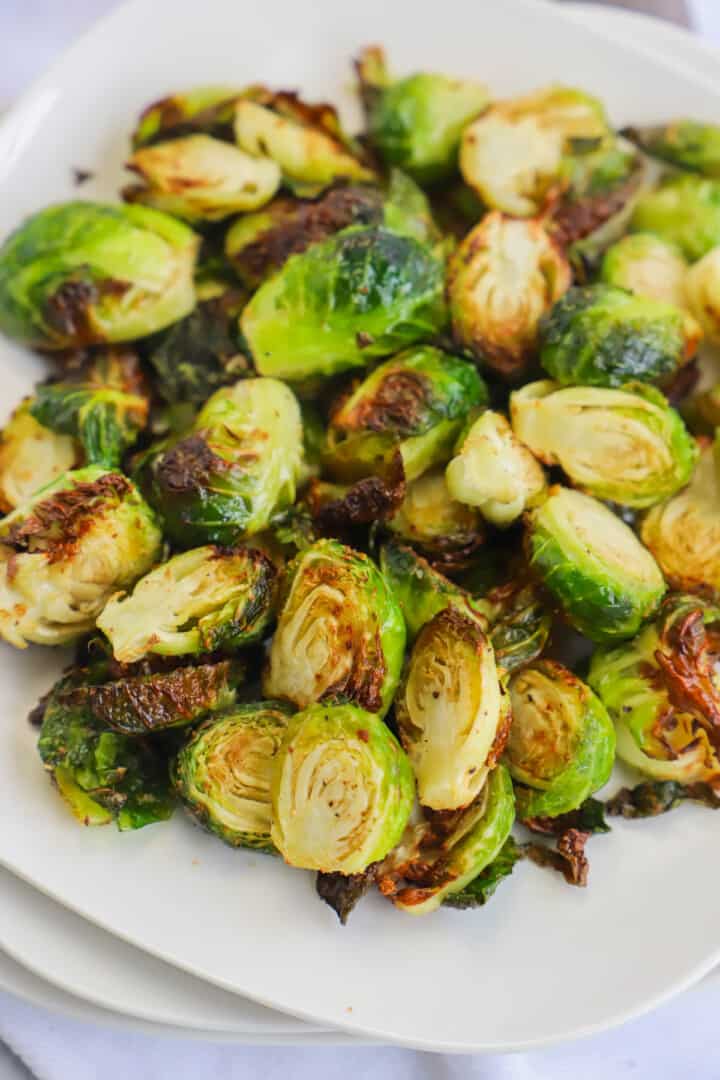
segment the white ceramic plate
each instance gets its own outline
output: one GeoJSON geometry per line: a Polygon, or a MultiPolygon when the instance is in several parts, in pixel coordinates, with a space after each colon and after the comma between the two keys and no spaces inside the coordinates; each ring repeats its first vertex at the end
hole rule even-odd
{"type": "MultiPolygon", "coordinates": [[[[0,656],[8,724],[0,758],[0,861],[63,903],[136,945],[206,979],[298,1015],[427,1048],[465,1050],[519,1048],[601,1029],[650,1007],[705,974],[720,952],[713,900],[720,873],[706,855],[714,840],[712,817],[693,806],[641,827],[620,823],[611,837],[595,841],[591,889],[579,894],[530,866],[521,866],[493,905],[475,916],[443,911],[429,920],[404,919],[377,898],[364,902],[345,931],[314,897],[311,878],[285,869],[279,862],[226,850],[181,820],[126,836],[77,829],[39,774],[32,733],[20,719],[51,676],[52,654],[34,651],[21,655],[5,650],[0,656]],[[683,917],[684,935],[666,934],[683,917]]],[[[202,21],[190,0],[135,1],[95,29],[39,84],[4,126],[0,148],[0,233],[42,203],[76,195],[70,179],[73,166],[96,170],[82,196],[110,196],[117,187],[129,120],[145,102],[180,84],[257,80],[301,86],[309,95],[343,98],[349,58],[364,42],[383,40],[400,70],[427,65],[484,76],[499,94],[526,89],[555,77],[580,84],[604,97],[616,122],[648,122],[672,113],[717,116],[720,98],[713,88],[655,59],[591,34],[550,8],[517,0],[468,6],[460,0],[448,0],[438,21],[433,10],[402,0],[390,5],[374,0],[342,12],[328,0],[316,0],[312,16],[286,0],[266,9],[236,5],[232,0],[205,0],[202,21]]],[[[28,386],[35,366],[21,350],[2,347],[8,399],[28,386]]]]}

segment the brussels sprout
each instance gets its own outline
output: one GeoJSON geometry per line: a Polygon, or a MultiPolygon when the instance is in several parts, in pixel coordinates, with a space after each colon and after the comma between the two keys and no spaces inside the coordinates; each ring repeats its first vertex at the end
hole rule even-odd
{"type": "Polygon", "coordinates": [[[419,346],[403,352],[375,368],[333,412],[329,424],[323,461],[330,474],[341,480],[352,480],[377,473],[387,468],[399,449],[406,481],[412,481],[433,465],[444,462],[450,457],[455,440],[469,411],[487,402],[487,388],[471,363],[429,346],[419,346]]]}
{"type": "Polygon", "coordinates": [[[200,823],[230,845],[272,852],[270,787],[273,767],[292,713],[288,705],[278,702],[265,701],[233,708],[221,716],[213,717],[194,733],[177,755],[172,772],[175,788],[190,812],[200,823]]]}
{"type": "Polygon", "coordinates": [[[677,246],[690,261],[695,261],[720,243],[720,182],[691,175],[669,177],[657,189],[643,194],[635,206],[630,223],[633,232],[650,232],[677,246]]]}
{"type": "Polygon", "coordinates": [[[176,93],[152,103],[142,111],[132,138],[133,149],[192,133],[199,132],[231,140],[236,100],[248,92],[225,86],[201,86],[188,91],[176,93]]]}
{"type": "Polygon", "coordinates": [[[511,414],[515,433],[545,465],[560,465],[574,484],[592,495],[636,508],[648,507],[667,498],[689,482],[698,456],[696,441],[688,433],[679,415],[656,388],[640,383],[628,383],[621,389],[597,387],[562,387],[548,380],[527,384],[511,396],[511,414]]]}
{"type": "Polygon", "coordinates": [[[632,637],[645,619],[654,613],[665,591],[665,584],[657,563],[628,526],[599,501],[587,495],[563,488],[555,488],[542,506],[529,513],[527,543],[531,566],[559,603],[572,626],[593,641],[600,642],[632,637]]]}
{"type": "Polygon", "coordinates": [[[134,829],[171,817],[174,806],[169,782],[166,759],[145,742],[102,728],[87,709],[63,701],[63,694],[75,684],[73,677],[66,677],[55,686],[45,707],[38,743],[40,757],[73,815],[84,825],[102,825],[114,820],[120,830],[134,829]]]}
{"type": "MultiPolygon", "coordinates": [[[[710,592],[720,596],[720,470],[714,456],[713,447],[709,440],[703,440],[699,459],[690,484],[668,501],[651,509],[642,523],[641,534],[643,542],[652,552],[671,586],[678,589],[710,592]]],[[[720,446],[720,437],[715,444],[720,446]]]]}
{"type": "Polygon", "coordinates": [[[561,249],[549,235],[540,221],[519,221],[496,212],[487,215],[467,236],[449,261],[448,294],[453,333],[458,342],[472,351],[476,357],[503,376],[515,378],[521,375],[536,351],[540,319],[566,291],[571,283],[570,267],[561,249]]]}
{"type": "Polygon", "coordinates": [[[685,283],[685,292],[686,300],[691,312],[710,341],[716,345],[720,344],[720,247],[707,253],[689,269],[685,283]]]}
{"type": "MultiPolygon", "coordinates": [[[[491,771],[482,790],[473,803],[459,816],[447,835],[438,838],[431,826],[420,839],[418,857],[399,869],[409,883],[398,889],[396,884],[391,890],[393,874],[385,877],[381,868],[380,889],[392,899],[395,906],[410,914],[428,914],[446,903],[456,907],[454,901],[499,855],[508,839],[515,815],[513,788],[509,773],[501,764],[491,771]]],[[[469,906],[466,902],[457,906],[469,906]]]]}
{"type": "Polygon", "coordinates": [[[272,840],[289,865],[326,872],[357,874],[389,853],[403,835],[414,802],[414,786],[411,767],[397,740],[379,717],[352,704],[316,704],[291,718],[275,765],[271,785],[272,807],[272,840]]]}
{"type": "Polygon", "coordinates": [[[206,546],[176,555],[141,578],[131,593],[112,596],[97,621],[97,626],[110,640],[115,658],[122,663],[130,663],[152,653],[173,656],[208,653],[218,649],[238,648],[260,640],[268,628],[273,612],[275,569],[265,555],[254,549],[234,548],[228,549],[206,546]]]}
{"type": "Polygon", "coordinates": [[[487,411],[476,420],[459,443],[458,452],[447,467],[446,473],[448,488],[453,497],[463,503],[478,507],[485,518],[497,526],[507,526],[517,519],[527,508],[537,505],[545,497],[547,485],[542,468],[527,448],[515,436],[507,420],[499,413],[487,411]]]}
{"type": "Polygon", "coordinates": [[[420,548],[434,564],[457,569],[483,544],[484,536],[481,516],[476,510],[452,498],[442,471],[432,471],[418,478],[408,486],[402,503],[387,523],[388,530],[402,540],[420,548]]]}
{"type": "Polygon", "coordinates": [[[446,321],[443,262],[419,242],[378,227],[354,226],[290,258],[281,270],[259,288],[242,314],[241,329],[260,373],[294,381],[320,375],[329,375],[366,364],[372,357],[383,356],[439,331],[446,321]]]}
{"type": "Polygon", "coordinates": [[[301,474],[303,450],[300,410],[292,391],[277,379],[253,378],[216,391],[199,412],[188,434],[149,454],[140,468],[150,499],[163,516],[166,532],[180,547],[205,542],[229,544],[265,529],[273,515],[294,503],[296,485],[301,474]]]}
{"type": "Polygon", "coordinates": [[[607,250],[602,263],[600,273],[601,280],[610,285],[624,289],[641,297],[655,299],[682,308],[686,306],[685,282],[689,265],[678,247],[658,236],[648,233],[637,232],[625,236],[607,250]]]}
{"type": "Polygon", "coordinates": [[[151,512],[129,479],[94,465],[66,473],[0,521],[0,637],[19,648],[25,648],[28,642],[50,645],[67,643],[90,631],[108,599],[117,590],[131,586],[158,558],[162,537],[151,512]]]}
{"type": "Polygon", "coordinates": [[[225,239],[225,252],[240,280],[250,288],[256,288],[273,273],[282,267],[291,255],[304,252],[310,245],[324,240],[341,230],[352,225],[377,225],[383,220],[382,196],[379,190],[369,187],[349,186],[332,189],[316,200],[300,200],[281,195],[261,211],[239,217],[228,230],[225,239]]]}
{"type": "Polygon", "coordinates": [[[615,748],[615,731],[604,706],[586,684],[561,664],[551,660],[539,660],[513,675],[509,687],[513,719],[504,759],[514,780],[521,786],[516,791],[519,816],[523,818],[554,817],[575,810],[593,793],[606,783],[612,770],[615,748]]]}
{"type": "Polygon", "coordinates": [[[561,383],[617,387],[631,379],[654,381],[675,373],[694,353],[699,339],[687,324],[683,312],[671,305],[652,299],[636,296],[608,284],[571,288],[542,321],[540,333],[541,363],[550,376],[561,383]]]}
{"type": "Polygon", "coordinates": [[[708,177],[720,178],[720,129],[717,125],[679,118],[664,125],[628,129],[623,133],[635,142],[647,153],[671,164],[708,177]]]}
{"type": "Polygon", "coordinates": [[[195,233],[179,222],[150,208],[82,202],[71,202],[46,208],[29,218],[9,236],[0,250],[0,330],[25,345],[46,349],[62,349],[96,343],[126,341],[155,332],[187,314],[194,307],[193,269],[198,243],[195,233]]]}
{"type": "Polygon", "coordinates": [[[525,96],[495,103],[463,131],[460,155],[460,169],[467,184],[475,190],[489,207],[519,217],[532,217],[543,209],[568,183],[563,171],[566,155],[586,153],[597,148],[610,133],[602,105],[594,98],[577,89],[554,85],[525,96]]]}
{"type": "Polygon", "coordinates": [[[0,512],[6,513],[25,502],[38,490],[51,483],[68,470],[78,466],[82,455],[80,448],[74,439],[67,435],[62,435],[50,430],[35,419],[31,411],[32,399],[26,399],[16,410],[0,433],[0,512]]]}
{"type": "Polygon", "coordinates": [[[353,152],[350,142],[342,133],[334,107],[327,105],[310,106],[303,104],[293,93],[270,94],[267,103],[239,99],[235,108],[234,132],[237,145],[248,154],[270,158],[278,166],[287,185],[298,195],[318,193],[337,180],[372,181],[376,176],[353,152]]]}
{"type": "Polygon", "coordinates": [[[369,139],[386,164],[398,166],[425,185],[450,177],[456,170],[461,137],[465,126],[485,109],[489,102],[489,91],[485,85],[476,81],[453,79],[439,74],[417,73],[396,81],[390,78],[383,50],[376,46],[364,49],[356,62],[361,96],[366,110],[369,139]]]}
{"type": "Polygon", "coordinates": [[[606,706],[616,725],[618,757],[654,780],[673,780],[686,784],[708,782],[717,789],[720,784],[720,759],[718,740],[720,720],[720,676],[716,665],[720,647],[720,609],[689,595],[672,595],[667,598],[656,620],[644,628],[634,640],[620,647],[597,649],[593,657],[589,675],[590,684],[606,706]]]}
{"type": "Polygon", "coordinates": [[[385,715],[392,701],[402,668],[406,637],[402,613],[393,594],[375,565],[369,558],[334,540],[320,540],[299,555],[287,569],[284,587],[284,605],[281,610],[263,682],[264,693],[270,697],[290,700],[300,708],[335,695],[342,695],[370,712],[385,715]]]}
{"type": "Polygon", "coordinates": [[[401,742],[408,754],[416,776],[419,801],[434,810],[451,810],[466,806],[477,797],[489,771],[500,757],[507,737],[511,719],[507,694],[498,675],[492,644],[475,619],[447,607],[424,625],[414,643],[405,675],[395,703],[395,713],[401,742]]]}

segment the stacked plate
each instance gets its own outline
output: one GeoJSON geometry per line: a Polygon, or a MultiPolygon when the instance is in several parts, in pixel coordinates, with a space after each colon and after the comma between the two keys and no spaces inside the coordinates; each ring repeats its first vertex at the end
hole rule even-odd
{"type": "MultiPolygon", "coordinates": [[[[27,1000],[90,1020],[220,1040],[261,1043],[340,1043],[364,1038],[360,1032],[373,1030],[373,1023],[352,1019],[349,1005],[346,1019],[326,1008],[325,1016],[356,1030],[350,1033],[290,1017],[211,983],[225,980],[205,972],[200,962],[193,965],[206,979],[179,970],[192,965],[180,956],[177,967],[151,956],[148,951],[122,940],[123,924],[119,918],[101,918],[87,908],[83,917],[70,911],[72,889],[63,898],[67,907],[38,890],[47,886],[18,859],[8,859],[0,847],[0,860],[35,881],[29,885],[9,870],[0,868],[0,986],[27,1000]],[[98,928],[97,921],[111,925],[114,933],[98,928]]],[[[684,70],[686,81],[694,74],[709,85],[720,76],[719,55],[686,32],[649,18],[586,4],[563,5],[569,17],[625,48],[630,39],[657,65],[659,56],[671,56],[674,67],[684,70]]],[[[583,1019],[565,1033],[551,1027],[542,1016],[533,1016],[528,1038],[515,1032],[496,1043],[480,1030],[475,1038],[444,1034],[413,1037],[409,1023],[398,1035],[405,1042],[447,1048],[484,1049],[529,1045],[604,1027],[645,1009],[696,980],[709,965],[700,958],[665,977],[658,971],[657,990],[645,990],[614,1014],[598,1005],[596,1015],[590,1007],[583,1019]]],[[[19,128],[8,139],[9,151],[3,167],[12,169],[13,155],[24,152],[24,133],[19,128]]],[[[659,832],[649,831],[647,840],[657,861],[666,858],[659,832]]],[[[38,110],[52,108],[51,92],[42,86],[31,103],[38,110]]],[[[296,997],[295,1011],[318,1015],[324,1011],[296,997]]],[[[287,52],[277,58],[273,82],[282,83],[287,52]]],[[[423,948],[423,938],[414,924],[410,936],[418,949],[423,948]]],[[[136,883],[139,894],[153,891],[153,880],[136,883]]],[[[392,1025],[382,1031],[376,1022],[374,1030],[385,1038],[394,1036],[392,1025]]],[[[232,893],[238,920],[244,919],[237,894],[232,893]]],[[[87,54],[93,47],[92,35],[81,46],[87,54]]],[[[560,69],[553,76],[579,82],[560,69]]],[[[288,927],[296,916],[288,905],[286,915],[288,927]]],[[[202,892],[184,899],[189,904],[201,900],[202,892]]],[[[580,909],[587,899],[573,895],[573,901],[580,909]]],[[[432,40],[425,50],[429,61],[433,57],[432,40]]],[[[374,923],[360,931],[372,936],[374,923]]],[[[648,881],[648,889],[658,888],[658,881],[648,881]]],[[[378,923],[378,933],[387,933],[387,927],[378,923]]],[[[343,61],[344,40],[337,44],[343,61]]],[[[478,972],[485,967],[478,952],[478,972]]],[[[197,920],[203,920],[202,906],[198,907],[197,920]]],[[[274,903],[268,919],[277,917],[274,903]]],[[[701,858],[701,845],[696,845],[696,857],[701,858]]],[[[314,929],[324,934],[325,922],[314,929]]],[[[519,903],[509,902],[517,915],[519,903]]],[[[627,53],[618,52],[619,64],[627,53]]],[[[614,871],[621,876],[625,864],[614,871]]]]}

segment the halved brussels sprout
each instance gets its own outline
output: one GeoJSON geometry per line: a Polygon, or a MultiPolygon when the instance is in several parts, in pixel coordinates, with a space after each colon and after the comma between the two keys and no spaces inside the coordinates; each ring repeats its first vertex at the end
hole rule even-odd
{"type": "Polygon", "coordinates": [[[634,640],[620,647],[599,649],[594,653],[589,675],[590,684],[605,704],[616,725],[618,757],[653,779],[678,781],[683,784],[708,783],[720,791],[720,756],[718,742],[720,723],[720,674],[717,667],[720,650],[720,609],[707,605],[700,598],[684,595],[672,595],[667,598],[656,620],[644,628],[634,640]]]}
{"type": "Polygon", "coordinates": [[[402,613],[394,596],[375,564],[366,556],[334,540],[320,540],[299,555],[287,569],[284,587],[284,602],[270,649],[269,661],[263,682],[264,693],[270,697],[290,700],[301,708],[325,698],[341,695],[371,712],[384,715],[390,706],[400,677],[406,638],[402,613]]]}
{"type": "Polygon", "coordinates": [[[110,596],[117,590],[131,586],[156,561],[161,549],[161,535],[153,515],[128,478],[94,465],[66,473],[0,521],[0,637],[21,649],[31,642],[49,645],[67,644],[91,630],[110,596]]]}
{"type": "Polygon", "coordinates": [[[59,434],[40,424],[33,416],[31,411],[32,399],[26,399],[16,410],[0,433],[0,512],[7,513],[25,502],[38,490],[51,483],[67,471],[77,466],[82,458],[81,450],[75,439],[67,435],[59,434]]]}
{"type": "Polygon", "coordinates": [[[460,893],[496,858],[509,836],[515,816],[515,803],[510,775],[502,764],[491,771],[483,788],[473,803],[458,816],[443,836],[431,824],[420,830],[416,856],[403,864],[401,847],[397,866],[393,865],[395,857],[392,853],[380,869],[379,883],[381,892],[390,898],[395,906],[410,914],[429,914],[460,893]],[[405,886],[398,886],[397,877],[405,878],[405,886]]]}
{"type": "Polygon", "coordinates": [[[495,103],[463,131],[460,155],[460,169],[467,184],[475,189],[488,206],[518,217],[531,217],[541,211],[568,183],[563,173],[564,157],[574,153],[584,153],[597,148],[610,132],[601,102],[579,90],[554,84],[529,95],[495,103]]]}
{"type": "Polygon", "coordinates": [[[420,803],[436,810],[453,810],[466,806],[476,798],[486,779],[488,771],[497,763],[507,738],[511,718],[507,693],[500,680],[491,643],[475,619],[447,607],[424,625],[414,643],[405,675],[395,703],[395,713],[401,742],[415,771],[420,803]]]}
{"type": "Polygon", "coordinates": [[[400,539],[420,548],[434,564],[457,569],[483,544],[484,534],[481,516],[475,509],[451,497],[443,471],[434,471],[425,474],[408,485],[405,496],[398,509],[386,523],[388,530],[400,539]]]}
{"type": "Polygon", "coordinates": [[[477,358],[502,375],[513,378],[520,376],[536,351],[540,319],[569,288],[572,279],[569,265],[561,249],[539,220],[526,221],[516,220],[495,212],[488,215],[471,231],[451,258],[449,265],[448,294],[453,333],[459,343],[472,351],[477,358]]]}
{"type": "Polygon", "coordinates": [[[605,707],[585,683],[560,663],[548,659],[536,661],[514,675],[509,686],[513,719],[504,759],[514,780],[521,786],[515,790],[520,818],[556,817],[576,809],[608,780],[613,766],[615,747],[615,732],[605,707]]]}
{"type": "Polygon", "coordinates": [[[685,282],[685,298],[691,312],[710,341],[715,345],[720,344],[720,246],[710,251],[689,269],[685,282]]]}
{"type": "Polygon", "coordinates": [[[377,227],[354,226],[290,258],[279,272],[257,290],[241,316],[241,330],[251,350],[258,372],[292,381],[337,373],[366,364],[372,358],[388,354],[438,332],[446,321],[443,262],[417,240],[377,227]]]}
{"type": "MultiPolygon", "coordinates": [[[[720,469],[710,440],[702,439],[700,456],[690,484],[668,501],[651,509],[642,523],[641,534],[643,542],[652,552],[671,586],[678,589],[713,593],[720,596],[720,469]]],[[[720,447],[720,436],[715,444],[720,447]]]]}
{"type": "Polygon", "coordinates": [[[292,505],[304,460],[300,408],[291,390],[278,380],[255,377],[216,391],[197,415],[188,434],[149,453],[139,468],[151,500],[162,515],[167,533],[181,547],[204,542],[232,544],[265,528],[274,515],[292,505]]]}
{"type": "Polygon", "coordinates": [[[133,149],[192,133],[199,132],[232,140],[232,127],[237,99],[252,90],[242,90],[233,87],[212,85],[196,87],[188,91],[178,92],[147,105],[141,114],[131,139],[133,149]]]}
{"type": "Polygon", "coordinates": [[[369,138],[386,164],[399,166],[424,185],[445,179],[456,171],[461,137],[465,126],[485,109],[490,100],[488,88],[484,84],[471,80],[454,79],[435,73],[417,73],[396,81],[390,78],[383,49],[370,47],[362,51],[355,65],[360,85],[360,93],[366,112],[369,138]]]}
{"type": "Polygon", "coordinates": [[[512,524],[527,508],[537,505],[545,496],[547,485],[543,470],[531,452],[516,438],[510,425],[502,414],[488,410],[477,419],[459,442],[456,455],[447,467],[446,474],[449,491],[454,498],[463,503],[478,507],[483,516],[495,525],[503,527],[512,524]]]}
{"type": "Polygon", "coordinates": [[[142,203],[190,221],[217,221],[239,212],[256,210],[272,199],[280,184],[281,176],[279,167],[269,158],[253,156],[225,142],[204,134],[193,134],[143,147],[135,151],[125,166],[140,176],[141,183],[128,185],[122,190],[123,198],[129,203],[142,203]]]}
{"type": "Polygon", "coordinates": [[[352,152],[349,140],[342,134],[335,109],[328,105],[307,106],[290,93],[270,94],[268,103],[239,99],[235,108],[234,132],[237,145],[248,154],[270,158],[279,168],[285,181],[297,194],[316,193],[338,180],[372,181],[376,175],[352,152]]]}
{"type": "Polygon", "coordinates": [[[45,705],[38,743],[39,754],[71,812],[82,825],[102,825],[114,820],[120,830],[135,829],[171,817],[174,807],[165,757],[147,743],[106,729],[95,720],[86,708],[64,701],[64,696],[78,681],[70,675],[56,684],[45,705]]]}
{"type": "Polygon", "coordinates": [[[432,466],[450,458],[455,440],[469,411],[487,402],[487,388],[472,363],[430,346],[418,346],[401,353],[374,369],[333,412],[329,423],[323,461],[329,472],[338,479],[349,481],[386,471],[399,450],[406,480],[411,482],[432,466]]]}
{"type": "Polygon", "coordinates": [[[256,549],[205,546],[176,555],[141,578],[131,593],[112,596],[97,621],[97,626],[111,642],[115,659],[123,663],[131,663],[153,653],[173,656],[208,653],[218,649],[234,649],[260,640],[269,626],[273,613],[275,570],[269,559],[256,549]]]}
{"type": "Polygon", "coordinates": [[[282,702],[262,701],[233,708],[223,715],[211,718],[195,732],[179,752],[171,770],[175,788],[188,809],[200,824],[231,845],[272,852],[274,848],[271,838],[271,803],[270,790],[273,768],[293,710],[282,702]]]}
{"type": "Polygon", "coordinates": [[[643,622],[654,613],[665,591],[663,576],[655,560],[627,525],[602,503],[590,496],[563,488],[555,488],[542,506],[530,512],[528,520],[527,545],[531,566],[559,603],[570,624],[593,641],[600,642],[632,637],[643,622]]]}
{"type": "Polygon", "coordinates": [[[648,507],[669,497],[689,482],[698,456],[697,444],[687,431],[679,415],[659,390],[641,383],[628,383],[621,389],[597,387],[562,387],[548,380],[528,384],[511,396],[511,413],[514,432],[545,465],[560,465],[574,484],[596,497],[636,508],[648,507]]]}
{"type": "Polygon", "coordinates": [[[623,133],[635,142],[648,154],[681,168],[712,178],[720,178],[720,129],[717,125],[686,119],[678,119],[663,125],[628,129],[623,133]]]}
{"type": "Polygon", "coordinates": [[[601,280],[607,284],[624,289],[639,296],[659,300],[683,309],[686,305],[685,286],[688,263],[679,247],[651,233],[636,232],[625,236],[607,250],[604,256],[600,272],[601,280]]]}
{"type": "Polygon", "coordinates": [[[272,784],[272,840],[290,866],[349,875],[362,872],[368,865],[385,857],[396,845],[404,832],[414,802],[414,786],[411,766],[393,734],[378,716],[350,704],[317,704],[295,715],[290,721],[274,769],[272,784]]]}
{"type": "Polygon", "coordinates": [[[49,207],[31,216],[10,235],[0,249],[0,330],[25,345],[45,349],[62,349],[96,343],[128,341],[157,331],[187,314],[194,306],[193,268],[199,240],[187,226],[149,207],[72,202],[49,207]]]}
{"type": "Polygon", "coordinates": [[[631,231],[652,233],[677,246],[690,261],[695,261],[720,243],[720,182],[690,175],[668,177],[657,189],[643,194],[635,206],[630,223],[631,231]]]}
{"type": "Polygon", "coordinates": [[[700,336],[689,326],[683,311],[660,301],[638,296],[610,285],[598,284],[571,288],[556,304],[543,320],[540,331],[541,363],[550,376],[561,383],[616,387],[632,379],[655,381],[673,374],[693,356],[700,336]]]}

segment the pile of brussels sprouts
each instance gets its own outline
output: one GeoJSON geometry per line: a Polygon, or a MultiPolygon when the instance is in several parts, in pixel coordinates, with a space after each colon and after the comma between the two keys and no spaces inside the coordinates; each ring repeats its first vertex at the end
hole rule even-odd
{"type": "Polygon", "coordinates": [[[366,126],[358,139],[344,133],[334,108],[260,86],[201,88],[162,99],[140,114],[127,165],[136,176],[115,205],[78,201],[46,207],[19,226],[0,247],[0,331],[47,356],[49,376],[15,410],[0,437],[0,633],[12,647],[75,645],[75,661],[35,710],[41,760],[77,820],[131,829],[168,818],[178,801],[226,844],[280,854],[290,866],[317,871],[317,890],[344,919],[372,887],[407,912],[483,905],[522,855],[560,870],[573,885],[587,881],[586,840],[608,829],[604,814],[654,815],[687,798],[720,804],[720,387],[697,362],[697,348],[720,343],[720,128],[689,121],[616,133],[596,98],[561,84],[496,102],[482,83],[425,73],[394,79],[379,48],[368,48],[355,63],[366,126]],[[640,780],[604,805],[593,797],[609,780],[616,754],[640,780]]]}

